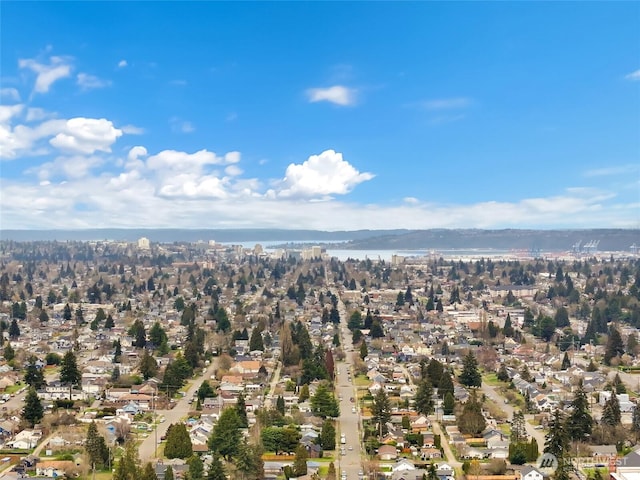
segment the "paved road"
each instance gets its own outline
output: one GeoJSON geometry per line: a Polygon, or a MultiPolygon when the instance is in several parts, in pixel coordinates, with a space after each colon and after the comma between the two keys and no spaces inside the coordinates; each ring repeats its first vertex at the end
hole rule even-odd
{"type": "MultiPolygon", "coordinates": [[[[508,419],[512,420],[515,409],[512,405],[504,403],[504,397],[499,392],[495,390],[495,387],[483,383],[481,389],[484,394],[502,408],[506,414],[508,419]]],[[[525,426],[528,436],[536,439],[539,451],[541,453],[544,447],[545,441],[545,434],[543,430],[536,430],[533,425],[530,424],[528,420],[532,419],[534,415],[525,415],[525,426]]]]}
{"type": "Polygon", "coordinates": [[[157,410],[157,414],[164,416],[165,422],[158,424],[155,432],[150,434],[141,444],[139,448],[139,454],[141,461],[145,462],[150,460],[156,458],[156,452],[157,442],[162,436],[166,434],[168,427],[173,423],[178,423],[186,417],[191,408],[189,401],[197,391],[202,383],[206,379],[210,379],[217,367],[217,358],[214,358],[211,364],[206,370],[205,374],[193,381],[185,396],[177,401],[173,409],[167,410],[157,410]]]}
{"type": "Polygon", "coordinates": [[[361,451],[362,445],[360,427],[360,414],[357,404],[356,390],[353,384],[347,379],[353,368],[353,352],[351,332],[346,327],[347,321],[345,308],[341,301],[338,305],[341,321],[340,327],[341,331],[342,344],[346,354],[345,361],[337,364],[338,373],[336,377],[336,393],[343,398],[340,402],[339,434],[344,433],[346,442],[343,446],[338,440],[338,453],[341,447],[345,447],[345,455],[339,455],[339,472],[346,472],[348,480],[354,480],[358,478],[358,474],[362,469],[362,462],[361,451]],[[350,402],[352,397],[355,402],[350,402]],[[355,407],[355,412],[351,409],[355,407]]]}
{"type": "Polygon", "coordinates": [[[451,449],[449,440],[446,436],[443,430],[440,425],[436,420],[432,422],[434,436],[435,435],[440,435],[441,442],[445,455],[446,461],[451,467],[456,468],[461,468],[462,462],[458,461],[453,453],[451,449]]]}

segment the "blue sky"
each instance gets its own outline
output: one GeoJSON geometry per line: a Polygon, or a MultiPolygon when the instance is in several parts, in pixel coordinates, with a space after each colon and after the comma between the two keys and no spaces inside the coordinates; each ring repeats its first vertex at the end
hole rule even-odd
{"type": "Polygon", "coordinates": [[[3,2],[1,9],[0,206],[1,228],[64,228],[121,227],[378,229],[383,228],[640,228],[640,2],[354,2],[289,3],[129,2],[3,2]]]}

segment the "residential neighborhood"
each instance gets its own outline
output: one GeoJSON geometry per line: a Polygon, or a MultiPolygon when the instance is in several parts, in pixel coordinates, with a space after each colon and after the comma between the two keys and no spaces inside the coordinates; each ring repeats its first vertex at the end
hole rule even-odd
{"type": "Polygon", "coordinates": [[[4,457],[0,466],[4,479],[22,476],[126,479],[137,467],[147,479],[300,479],[486,480],[597,479],[634,480],[640,469],[638,393],[640,389],[640,257],[626,253],[555,254],[546,256],[394,256],[391,261],[364,259],[339,260],[317,245],[275,248],[207,242],[158,243],[142,237],[136,242],[2,242],[0,265],[0,444],[4,457]]]}

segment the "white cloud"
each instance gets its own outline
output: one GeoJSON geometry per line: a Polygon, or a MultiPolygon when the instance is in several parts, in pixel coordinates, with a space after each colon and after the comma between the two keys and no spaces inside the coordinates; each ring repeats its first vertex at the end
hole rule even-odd
{"type": "Polygon", "coordinates": [[[21,98],[19,93],[17,89],[10,87],[0,88],[0,100],[4,101],[8,101],[19,102],[21,98]]]}
{"type": "Polygon", "coordinates": [[[234,177],[241,175],[244,171],[237,166],[235,165],[230,165],[225,168],[225,174],[234,177]]]}
{"type": "Polygon", "coordinates": [[[29,122],[39,121],[55,116],[55,114],[47,112],[44,109],[35,107],[31,107],[27,109],[26,121],[29,122]]]}
{"type": "Polygon", "coordinates": [[[212,152],[205,150],[201,150],[191,154],[184,152],[172,150],[164,150],[155,155],[151,156],[147,159],[146,166],[151,170],[167,172],[174,174],[177,172],[188,173],[198,173],[202,172],[204,167],[214,165],[222,165],[226,163],[232,163],[225,160],[225,157],[221,157],[212,152]]]}
{"type": "Polygon", "coordinates": [[[350,106],[355,104],[357,91],[354,89],[339,85],[335,85],[327,88],[314,88],[308,89],[306,93],[308,98],[309,102],[313,103],[323,101],[327,101],[334,104],[342,106],[350,106]]]}
{"type": "Polygon", "coordinates": [[[141,135],[145,133],[145,129],[134,125],[125,125],[121,127],[120,127],[123,132],[123,133],[133,135],[141,135]]]}
{"type": "Polygon", "coordinates": [[[61,150],[74,153],[91,154],[97,151],[107,152],[111,151],[111,145],[122,135],[122,131],[114,127],[111,121],[104,119],[97,119],[78,117],[67,120],[63,130],[50,140],[51,145],[61,150]]]}
{"type": "Polygon", "coordinates": [[[120,68],[124,68],[127,67],[128,63],[127,60],[123,59],[124,60],[120,60],[117,65],[119,69],[120,68]]]}
{"type": "Polygon", "coordinates": [[[138,160],[139,157],[146,157],[148,153],[146,148],[143,146],[133,146],[135,147],[131,148],[129,152],[127,157],[129,161],[133,161],[138,160]]]}
{"type": "Polygon", "coordinates": [[[237,151],[232,151],[227,153],[226,153],[224,157],[225,162],[231,164],[239,163],[241,159],[241,153],[237,151]]]}
{"type": "Polygon", "coordinates": [[[318,155],[313,155],[301,164],[291,164],[287,167],[285,176],[278,187],[274,192],[278,197],[302,197],[312,198],[325,197],[335,194],[345,194],[349,192],[357,185],[374,177],[372,173],[361,173],[343,159],[342,154],[331,150],[327,150],[318,155]]]}
{"type": "Polygon", "coordinates": [[[637,70],[626,75],[625,74],[625,79],[633,81],[637,81],[640,80],[640,69],[637,70]]]}
{"type": "Polygon", "coordinates": [[[5,124],[9,122],[12,118],[18,115],[22,112],[24,108],[24,104],[18,104],[9,106],[4,105],[0,105],[0,124],[5,124]]]}
{"type": "Polygon", "coordinates": [[[343,201],[330,200],[322,202],[305,201],[298,198],[268,198],[255,194],[260,185],[254,178],[235,182],[208,175],[200,176],[191,173],[177,174],[165,183],[159,183],[155,176],[135,171],[93,174],[93,166],[88,166],[88,175],[63,182],[36,179],[34,184],[0,177],[0,207],[4,228],[71,228],[110,227],[139,228],[144,227],[205,228],[280,228],[284,225],[299,228],[339,230],[405,228],[414,229],[441,228],[594,228],[639,228],[637,214],[640,204],[617,202],[609,193],[585,189],[570,189],[554,197],[526,199],[514,202],[482,202],[470,204],[441,204],[425,201],[397,205],[373,204],[365,205],[343,201]],[[79,211],[74,207],[79,203],[90,205],[92,211],[79,211]]]}
{"type": "Polygon", "coordinates": [[[102,88],[112,85],[110,80],[104,80],[92,75],[84,73],[79,73],[77,76],[77,83],[81,88],[83,90],[88,90],[102,88]]]}
{"type": "Polygon", "coordinates": [[[72,66],[67,58],[56,56],[52,56],[48,65],[40,63],[34,59],[20,59],[18,63],[21,69],[28,69],[37,74],[34,90],[37,93],[47,93],[53,83],[61,79],[71,76],[72,66]]]}
{"type": "Polygon", "coordinates": [[[90,172],[90,170],[103,164],[104,160],[98,157],[90,156],[75,155],[73,156],[56,158],[53,162],[47,162],[42,164],[37,167],[27,170],[26,173],[35,173],[42,182],[48,181],[52,178],[61,176],[67,179],[78,179],[86,177],[90,172]]]}
{"type": "Polygon", "coordinates": [[[470,106],[472,102],[469,98],[463,97],[457,97],[453,98],[449,98],[433,99],[422,102],[421,104],[425,109],[430,110],[444,110],[459,109],[463,109],[470,106]]]}

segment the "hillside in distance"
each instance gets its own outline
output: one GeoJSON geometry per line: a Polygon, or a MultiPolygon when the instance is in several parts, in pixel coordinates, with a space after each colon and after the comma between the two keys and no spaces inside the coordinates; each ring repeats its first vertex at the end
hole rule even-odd
{"type": "Polygon", "coordinates": [[[597,251],[629,251],[632,244],[640,246],[640,230],[636,229],[537,230],[506,229],[502,230],[458,229],[433,229],[423,230],[352,240],[342,247],[348,249],[471,249],[469,248],[506,250],[515,249],[535,249],[543,251],[568,251],[579,242],[583,245],[592,241],[599,242],[597,251]]]}

